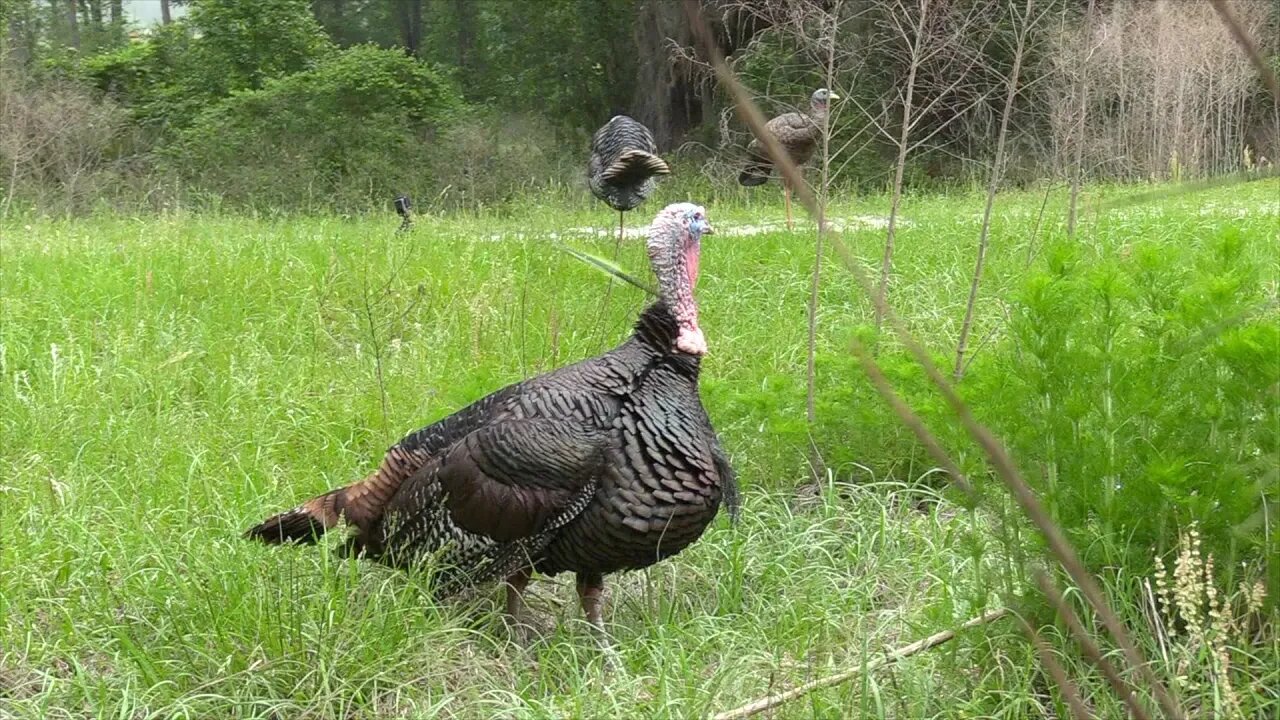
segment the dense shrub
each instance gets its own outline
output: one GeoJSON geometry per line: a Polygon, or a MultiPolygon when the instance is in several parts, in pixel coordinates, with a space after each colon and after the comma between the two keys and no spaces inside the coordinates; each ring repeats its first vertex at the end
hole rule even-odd
{"type": "Polygon", "coordinates": [[[435,69],[395,51],[359,45],[330,56],[314,68],[267,82],[263,89],[238,92],[202,113],[165,154],[171,164],[194,184],[236,202],[294,208],[319,196],[340,206],[354,204],[365,208],[371,198],[381,197],[413,183],[421,169],[428,138],[462,107],[457,90],[435,69]]]}
{"type": "Polygon", "coordinates": [[[333,53],[335,48],[312,13],[309,0],[258,0],[254,2],[239,0],[200,0],[193,4],[188,23],[198,35],[192,47],[192,68],[198,73],[194,80],[205,86],[212,97],[222,96],[241,89],[261,89],[271,80],[314,67],[319,60],[333,53]]]}
{"type": "MultiPolygon", "coordinates": [[[[1064,241],[1051,247],[1041,268],[1028,273],[1010,293],[1002,339],[984,350],[959,387],[977,416],[1003,438],[1052,515],[1094,567],[1122,565],[1135,573],[1150,571],[1153,555],[1174,551],[1179,529],[1197,524],[1206,549],[1229,575],[1244,561],[1264,561],[1273,591],[1280,589],[1280,535],[1267,531],[1280,498],[1280,476],[1275,465],[1280,449],[1280,319],[1260,247],[1250,247],[1238,231],[1227,226],[1207,236],[1188,229],[1124,246],[1118,253],[1064,241]]],[[[934,464],[861,383],[848,383],[862,371],[841,345],[839,351],[820,357],[819,372],[831,380],[821,393],[816,441],[833,465],[896,457],[903,467],[874,469],[912,479],[934,464]]],[[[900,391],[978,480],[986,473],[982,455],[968,440],[934,390],[903,351],[883,347],[879,362],[900,391]]],[[[939,355],[934,361],[946,368],[949,359],[939,355]]]]}
{"type": "Polygon", "coordinates": [[[980,405],[1023,461],[1025,473],[1039,485],[1055,517],[1074,534],[1080,548],[1125,548],[1139,560],[1174,546],[1178,528],[1197,522],[1209,549],[1222,561],[1280,555],[1276,537],[1263,532],[1267,512],[1280,498],[1274,462],[1280,447],[1280,329],[1262,270],[1237,231],[1228,227],[1205,239],[1173,231],[1167,239],[1133,244],[1116,257],[1082,259],[1081,245],[1061,245],[1051,257],[1047,269],[1028,276],[1014,302],[1009,329],[1013,343],[975,379],[980,405]],[[1189,246],[1172,253],[1170,242],[1189,246]]]}
{"type": "Polygon", "coordinates": [[[570,178],[582,166],[581,155],[557,152],[558,145],[550,123],[536,116],[522,115],[502,115],[490,112],[470,112],[446,128],[428,151],[428,162],[431,169],[431,192],[443,206],[473,209],[506,203],[570,178]]]}
{"type": "Polygon", "coordinates": [[[81,60],[75,70],[76,75],[127,108],[140,125],[152,129],[163,130],[171,126],[180,127],[189,123],[212,97],[210,88],[202,82],[198,64],[193,62],[192,47],[194,43],[184,22],[159,27],[151,38],[111,51],[89,56],[81,60]]]}
{"type": "Polygon", "coordinates": [[[201,0],[193,4],[190,17],[167,26],[156,26],[151,37],[108,52],[87,56],[76,65],[75,73],[130,108],[135,118],[145,125],[182,128],[190,124],[202,110],[235,91],[262,88],[268,81],[308,69],[336,51],[303,0],[266,0],[250,3],[221,0],[201,0]]]}

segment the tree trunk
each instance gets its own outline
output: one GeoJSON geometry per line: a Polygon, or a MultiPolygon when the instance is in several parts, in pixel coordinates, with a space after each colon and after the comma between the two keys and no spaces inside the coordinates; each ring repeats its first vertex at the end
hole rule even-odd
{"type": "Polygon", "coordinates": [[[79,50],[81,46],[78,13],[79,9],[77,0],[68,0],[68,9],[69,7],[68,17],[71,45],[74,49],[79,50]]]}
{"type": "Polygon", "coordinates": [[[684,46],[692,46],[691,30],[685,21],[680,3],[667,0],[642,0],[637,7],[636,31],[638,58],[636,95],[631,104],[638,119],[652,130],[660,151],[669,148],[692,127],[702,121],[698,89],[692,85],[690,74],[673,67],[669,42],[674,41],[684,46]]]}
{"type": "Polygon", "coordinates": [[[110,0],[111,24],[115,33],[114,41],[122,41],[124,38],[124,28],[126,22],[123,7],[123,0],[110,0]]]}
{"type": "MultiPolygon", "coordinates": [[[[1074,237],[1077,223],[1078,209],[1078,201],[1083,177],[1083,157],[1089,89],[1088,78],[1088,62],[1076,69],[1079,74],[1077,92],[1078,90],[1077,124],[1075,135],[1075,142],[1067,225],[1067,237],[1074,237]]],[[[1089,0],[1085,23],[1087,40],[1090,44],[1094,41],[1092,34],[1094,7],[1094,0],[1089,0]]]]}
{"type": "Polygon", "coordinates": [[[103,21],[102,0],[86,0],[88,13],[91,27],[95,30],[101,30],[103,27],[103,21]]]}
{"type": "MultiPolygon", "coordinates": [[[[673,58],[671,50],[672,42],[683,48],[694,48],[698,44],[684,14],[682,3],[671,0],[637,0],[635,30],[637,61],[637,80],[631,106],[634,116],[652,130],[659,149],[664,151],[678,145],[689,131],[698,127],[713,110],[710,104],[712,85],[705,81],[701,70],[673,58]]],[[[736,9],[734,3],[723,0],[700,0],[704,15],[722,52],[727,56],[746,44],[767,26],[753,14],[736,9]]]]}
{"type": "Polygon", "coordinates": [[[17,11],[11,11],[7,19],[9,58],[17,67],[25,68],[30,62],[35,45],[35,41],[31,34],[32,22],[30,6],[24,6],[21,16],[17,11]]]}
{"type": "Polygon", "coordinates": [[[423,0],[401,0],[396,3],[401,40],[406,53],[411,56],[418,57],[421,47],[423,12],[423,0]]]}
{"type": "Polygon", "coordinates": [[[312,15],[318,20],[332,41],[341,48],[346,48],[359,42],[360,33],[359,22],[349,22],[347,16],[347,3],[343,0],[311,0],[312,15]]]}
{"type": "MultiPolygon", "coordinates": [[[[808,306],[808,325],[806,381],[806,417],[809,424],[810,450],[810,467],[814,482],[820,482],[825,475],[825,464],[813,438],[813,429],[816,424],[816,368],[817,320],[826,224],[826,208],[830,193],[831,179],[831,114],[827,111],[823,116],[821,155],[822,166],[818,196],[817,231],[815,241],[815,257],[808,306]]],[[[825,86],[831,88],[835,86],[835,65],[836,29],[834,24],[826,41],[825,86]]],[[[839,2],[838,0],[832,16],[839,17],[839,2]]]]}
{"type": "Polygon", "coordinates": [[[163,24],[167,25],[172,22],[172,18],[170,4],[170,0],[160,0],[161,15],[163,24]]]}

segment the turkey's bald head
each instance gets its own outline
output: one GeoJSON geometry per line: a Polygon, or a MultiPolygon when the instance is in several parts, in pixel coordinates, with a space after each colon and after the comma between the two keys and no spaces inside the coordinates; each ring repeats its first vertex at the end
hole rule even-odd
{"type": "Polygon", "coordinates": [[[667,206],[657,214],[649,230],[647,248],[652,268],[658,280],[660,298],[670,309],[677,321],[679,329],[674,350],[698,356],[708,353],[706,341],[697,321],[697,306],[693,296],[693,290],[698,278],[701,236],[714,233],[703,207],[690,203],[676,203],[667,206]]]}
{"type": "Polygon", "coordinates": [[[819,88],[811,96],[811,106],[815,111],[824,112],[829,108],[830,101],[840,99],[840,96],[831,90],[824,88],[819,88]]]}

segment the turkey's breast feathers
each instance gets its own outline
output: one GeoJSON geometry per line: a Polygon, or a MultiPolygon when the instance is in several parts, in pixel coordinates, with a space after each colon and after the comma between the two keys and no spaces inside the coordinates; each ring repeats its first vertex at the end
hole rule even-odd
{"type": "MultiPolygon", "coordinates": [[[[775,117],[766,123],[766,130],[775,137],[785,150],[792,161],[799,165],[806,163],[813,155],[821,135],[821,130],[817,122],[809,114],[801,112],[792,112],[775,117]]],[[[759,141],[753,138],[748,147],[748,153],[755,162],[771,163],[766,149],[759,141]]]]}

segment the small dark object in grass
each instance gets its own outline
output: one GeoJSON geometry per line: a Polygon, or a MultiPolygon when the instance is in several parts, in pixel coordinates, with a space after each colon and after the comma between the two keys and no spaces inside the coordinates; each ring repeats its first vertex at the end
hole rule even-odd
{"type": "Polygon", "coordinates": [[[399,195],[394,199],[394,204],[397,214],[403,218],[400,226],[397,232],[403,232],[411,227],[412,223],[411,211],[412,205],[410,198],[406,195],[399,195]]]}

